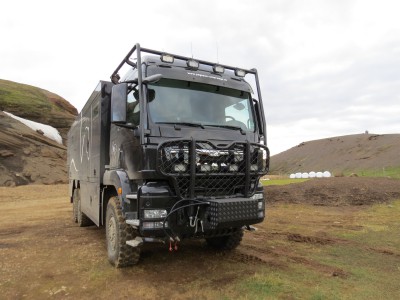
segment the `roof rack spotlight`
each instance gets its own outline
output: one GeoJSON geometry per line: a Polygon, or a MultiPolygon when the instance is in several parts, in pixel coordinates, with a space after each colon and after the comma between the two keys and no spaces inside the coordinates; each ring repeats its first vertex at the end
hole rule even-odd
{"type": "Polygon", "coordinates": [[[225,70],[223,66],[218,65],[214,65],[213,67],[213,71],[216,73],[224,73],[225,70]]]}
{"type": "Polygon", "coordinates": [[[235,75],[239,77],[245,77],[246,73],[245,71],[240,69],[236,69],[235,71],[235,75]]]}
{"type": "Polygon", "coordinates": [[[196,71],[199,67],[199,62],[195,60],[191,59],[187,60],[187,66],[192,69],[196,69],[196,71]]]}
{"type": "Polygon", "coordinates": [[[165,54],[162,54],[160,58],[162,62],[169,63],[173,63],[174,61],[174,57],[172,55],[164,53],[165,54]]]}

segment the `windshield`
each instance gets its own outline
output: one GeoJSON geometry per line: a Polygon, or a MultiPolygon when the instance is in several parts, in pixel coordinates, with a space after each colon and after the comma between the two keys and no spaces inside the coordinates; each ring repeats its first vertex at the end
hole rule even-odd
{"type": "Polygon", "coordinates": [[[241,91],[228,88],[193,82],[168,79],[163,79],[156,83],[149,85],[149,111],[151,120],[155,123],[198,124],[202,126],[219,126],[229,128],[240,128],[246,131],[254,131],[254,121],[250,101],[251,98],[248,92],[241,91]]]}

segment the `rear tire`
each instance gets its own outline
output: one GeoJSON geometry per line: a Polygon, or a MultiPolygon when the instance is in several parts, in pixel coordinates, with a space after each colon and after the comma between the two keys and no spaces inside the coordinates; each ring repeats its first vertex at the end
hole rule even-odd
{"type": "Polygon", "coordinates": [[[74,200],[73,198],[74,205],[74,209],[76,212],[76,223],[77,221],[79,227],[86,227],[92,225],[93,225],[93,223],[81,210],[81,196],[80,189],[75,189],[74,192],[74,200]]]}
{"type": "Polygon", "coordinates": [[[216,237],[208,238],[206,238],[207,244],[211,247],[218,250],[232,250],[239,246],[243,236],[243,229],[241,228],[229,235],[216,237]]]}
{"type": "Polygon", "coordinates": [[[132,247],[126,244],[126,241],[134,239],[137,235],[134,229],[126,223],[122,213],[122,209],[120,201],[118,197],[113,197],[108,201],[106,216],[106,233],[107,247],[108,259],[113,266],[120,268],[137,264],[140,258],[140,247],[132,247]]]}
{"type": "Polygon", "coordinates": [[[79,194],[79,189],[74,189],[73,193],[73,197],[72,198],[73,202],[72,219],[74,223],[77,223],[78,221],[78,205],[77,207],[78,202],[77,197],[79,197],[78,192],[79,194]]]}

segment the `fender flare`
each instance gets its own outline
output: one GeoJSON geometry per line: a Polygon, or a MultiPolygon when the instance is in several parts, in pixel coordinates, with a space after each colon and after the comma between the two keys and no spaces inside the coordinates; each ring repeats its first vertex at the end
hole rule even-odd
{"type": "MultiPolygon", "coordinates": [[[[126,195],[130,193],[131,192],[131,188],[129,178],[126,172],[125,171],[117,170],[107,170],[104,172],[103,179],[103,185],[106,186],[114,186],[116,191],[117,191],[117,195],[121,203],[125,203],[126,195]],[[118,192],[119,188],[121,188],[122,193],[118,192]]],[[[103,196],[102,198],[102,205],[103,207],[104,201],[103,196]]]]}

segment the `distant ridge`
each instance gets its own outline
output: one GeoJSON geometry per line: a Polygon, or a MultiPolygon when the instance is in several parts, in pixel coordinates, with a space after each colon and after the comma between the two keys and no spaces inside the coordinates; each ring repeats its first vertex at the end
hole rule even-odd
{"type": "Polygon", "coordinates": [[[365,172],[382,172],[382,176],[387,172],[400,172],[400,134],[357,134],[355,135],[349,135],[304,142],[290,149],[271,157],[271,169],[270,174],[288,174],[298,172],[322,171],[329,170],[334,176],[354,173],[360,175],[365,172]]]}

